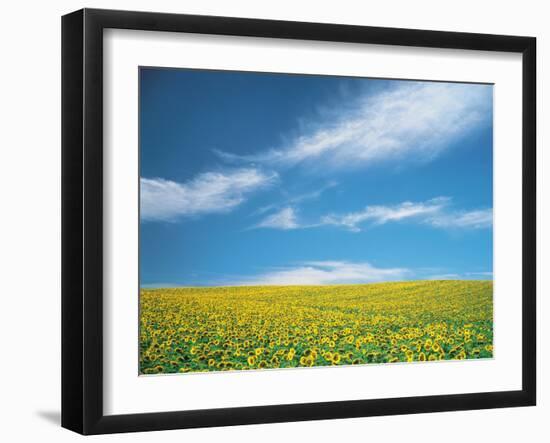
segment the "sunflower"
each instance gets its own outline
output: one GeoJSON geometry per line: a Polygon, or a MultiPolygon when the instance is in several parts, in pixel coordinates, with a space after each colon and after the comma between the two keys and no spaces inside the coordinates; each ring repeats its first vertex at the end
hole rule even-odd
{"type": "Polygon", "coordinates": [[[293,360],[294,356],[295,356],[295,352],[294,348],[291,348],[287,354],[286,357],[287,360],[289,361],[293,360]]]}
{"type": "Polygon", "coordinates": [[[430,350],[432,346],[432,341],[429,337],[428,340],[427,338],[424,344],[424,347],[425,351],[430,351],[430,350]]]}

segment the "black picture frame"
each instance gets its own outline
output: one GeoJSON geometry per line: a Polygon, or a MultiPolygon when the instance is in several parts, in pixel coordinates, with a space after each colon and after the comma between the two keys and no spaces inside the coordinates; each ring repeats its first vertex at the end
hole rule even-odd
{"type": "Polygon", "coordinates": [[[62,426],[82,434],[95,434],[294,421],[525,406],[536,405],[536,395],[536,38],[526,37],[402,29],[205,16],[84,9],[63,16],[62,21],[62,426]],[[522,390],[510,391],[314,403],[118,415],[103,415],[103,301],[102,297],[103,269],[103,202],[102,193],[103,161],[103,30],[108,28],[325,41],[508,52],[522,54],[523,76],[522,118],[523,188],[522,241],[522,390]]]}

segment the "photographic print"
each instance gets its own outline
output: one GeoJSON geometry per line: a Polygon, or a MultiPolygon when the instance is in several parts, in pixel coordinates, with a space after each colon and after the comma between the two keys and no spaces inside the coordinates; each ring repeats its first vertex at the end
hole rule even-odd
{"type": "Polygon", "coordinates": [[[237,370],[258,370],[368,364],[437,364],[442,361],[493,358],[493,84],[482,84],[314,75],[141,67],[139,71],[139,183],[140,201],[139,232],[140,301],[139,371],[140,375],[237,370]]]}

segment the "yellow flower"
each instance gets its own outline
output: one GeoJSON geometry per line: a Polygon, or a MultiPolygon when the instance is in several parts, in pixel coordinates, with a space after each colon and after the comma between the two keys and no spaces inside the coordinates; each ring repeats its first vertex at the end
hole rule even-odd
{"type": "Polygon", "coordinates": [[[424,345],[424,349],[429,352],[432,346],[432,341],[429,337],[425,342],[424,345]]]}
{"type": "Polygon", "coordinates": [[[141,374],[238,370],[300,366],[317,366],[405,361],[484,358],[492,356],[493,316],[492,281],[417,281],[366,285],[226,287],[140,289],[139,369],[141,374]]]}
{"type": "Polygon", "coordinates": [[[466,354],[464,350],[463,350],[455,356],[455,359],[460,360],[462,360],[466,358],[466,354]]]}

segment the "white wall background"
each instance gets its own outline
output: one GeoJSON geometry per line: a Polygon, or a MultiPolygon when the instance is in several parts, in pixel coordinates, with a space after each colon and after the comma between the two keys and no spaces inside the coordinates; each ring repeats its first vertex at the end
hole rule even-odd
{"type": "Polygon", "coordinates": [[[550,415],[550,383],[545,379],[550,367],[549,352],[542,352],[550,335],[550,324],[543,322],[549,303],[544,299],[550,289],[548,266],[549,236],[540,229],[549,218],[550,200],[544,196],[550,195],[549,182],[542,173],[550,174],[550,157],[542,152],[550,114],[550,94],[541,81],[550,74],[550,30],[545,2],[533,0],[513,1],[463,1],[450,3],[432,0],[372,2],[341,0],[334,2],[280,0],[276,1],[208,0],[182,2],[133,0],[87,1],[52,0],[48,2],[31,1],[7,2],[3,3],[0,45],[0,114],[1,120],[0,171],[0,265],[2,280],[0,288],[0,436],[5,441],[76,441],[84,438],[59,427],[60,403],[60,15],[84,7],[127,9],[385,26],[537,36],[538,40],[539,252],[539,403],[538,407],[313,422],[175,431],[95,437],[94,441],[166,442],[188,440],[238,442],[258,440],[264,442],[308,440],[324,441],[371,440],[423,442],[504,441],[544,441],[550,433],[547,422],[550,415]]]}

